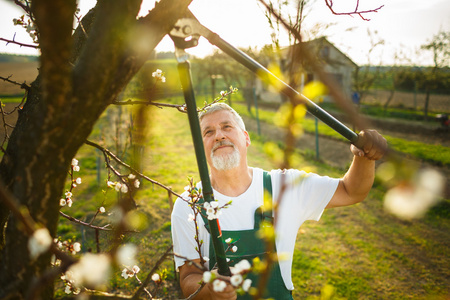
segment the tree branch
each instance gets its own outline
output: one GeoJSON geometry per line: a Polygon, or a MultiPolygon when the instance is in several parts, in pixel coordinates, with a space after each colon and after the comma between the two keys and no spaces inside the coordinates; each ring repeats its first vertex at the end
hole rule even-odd
{"type": "Polygon", "coordinates": [[[170,252],[173,248],[173,245],[171,245],[161,256],[156,263],[152,269],[148,274],[146,279],[145,280],[141,285],[132,298],[132,300],[136,300],[139,299],[139,296],[144,290],[148,285],[150,283],[152,275],[153,275],[165,259],[166,257],[167,256],[171,254],[170,252]]]}
{"type": "Polygon", "coordinates": [[[5,41],[7,46],[9,43],[19,45],[21,47],[27,47],[37,49],[39,49],[39,47],[40,46],[36,45],[27,44],[15,41],[15,34],[12,40],[11,40],[3,38],[0,38],[0,41],[5,41]]]}
{"type": "Polygon", "coordinates": [[[383,5],[380,6],[380,7],[373,9],[369,10],[365,10],[359,11],[359,0],[357,0],[356,6],[354,11],[350,12],[336,12],[333,8],[333,0],[325,0],[325,3],[326,5],[334,15],[355,15],[355,14],[362,18],[362,19],[366,21],[370,21],[370,19],[364,18],[363,15],[364,14],[370,13],[377,12],[382,8],[385,6],[383,5]]]}
{"type": "Polygon", "coordinates": [[[15,81],[9,79],[14,75],[11,75],[7,77],[0,76],[0,79],[9,83],[20,86],[21,88],[27,90],[25,91],[29,91],[31,87],[29,86],[25,83],[19,83],[15,81]]]}
{"type": "MultiPolygon", "coordinates": [[[[176,196],[181,198],[181,195],[173,191],[171,188],[164,185],[154,180],[143,174],[124,162],[120,159],[113,153],[107,149],[95,143],[88,140],[86,140],[86,144],[94,147],[100,150],[101,151],[106,155],[112,158],[117,162],[123,166],[127,168],[137,175],[146,180],[156,185],[157,185],[173,194],[176,196]]],[[[121,176],[120,173],[115,173],[117,176],[121,176]]]]}

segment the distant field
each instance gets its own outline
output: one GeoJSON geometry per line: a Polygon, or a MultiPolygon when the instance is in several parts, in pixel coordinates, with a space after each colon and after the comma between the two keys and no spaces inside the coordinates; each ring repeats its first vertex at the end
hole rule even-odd
{"type": "MultiPolygon", "coordinates": [[[[29,84],[35,79],[38,74],[38,70],[39,62],[28,62],[24,63],[16,62],[0,62],[0,76],[5,77],[10,77],[9,79],[16,82],[21,83],[25,82],[29,84]]],[[[423,109],[424,108],[425,94],[418,94],[414,97],[414,93],[400,92],[395,92],[394,97],[390,104],[390,107],[395,107],[414,108],[415,102],[418,110],[423,109]]],[[[431,95],[429,107],[429,111],[450,112],[450,95],[431,95]]],[[[390,92],[388,91],[377,90],[371,92],[362,99],[365,104],[378,104],[382,105],[387,101],[390,92]]],[[[19,86],[0,80],[0,95],[15,95],[23,93],[19,86]]],[[[164,62],[165,68],[169,68],[166,61],[163,60],[162,62],[158,61],[158,66],[164,62]]],[[[155,64],[155,62],[149,62],[149,64],[155,64]]]]}
{"type": "MultiPolygon", "coordinates": [[[[425,94],[419,93],[415,95],[411,92],[395,92],[394,97],[390,103],[388,107],[396,107],[413,109],[415,105],[418,110],[422,110],[424,108],[425,100],[425,94]]],[[[450,112],[450,95],[434,95],[430,95],[429,111],[450,112]]],[[[366,104],[371,104],[384,105],[389,97],[390,93],[389,91],[377,90],[375,91],[371,91],[362,101],[366,104]]]]}
{"type": "MultiPolygon", "coordinates": [[[[3,77],[8,78],[12,81],[20,83],[25,83],[29,84],[34,81],[38,74],[38,70],[39,62],[28,62],[24,63],[10,62],[2,62],[0,65],[0,76],[3,77]]],[[[17,85],[12,84],[3,80],[0,80],[0,95],[15,95],[23,93],[23,90],[17,85]]]]}

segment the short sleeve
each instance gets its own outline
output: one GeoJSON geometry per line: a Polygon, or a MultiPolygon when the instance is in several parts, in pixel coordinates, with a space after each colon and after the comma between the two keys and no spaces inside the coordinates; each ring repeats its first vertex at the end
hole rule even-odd
{"type": "MultiPolygon", "coordinates": [[[[191,260],[200,258],[196,250],[197,244],[195,239],[196,233],[195,228],[195,224],[193,221],[189,221],[189,214],[193,214],[193,212],[189,205],[182,199],[178,198],[175,203],[171,218],[171,228],[175,264],[177,269],[184,264],[186,259],[190,259],[191,260]]],[[[209,241],[205,236],[204,230],[201,230],[200,236],[200,240],[209,245],[209,241]]],[[[204,227],[203,221],[200,216],[197,221],[200,229],[204,227]]],[[[202,250],[206,247],[202,247],[202,250]]]]}

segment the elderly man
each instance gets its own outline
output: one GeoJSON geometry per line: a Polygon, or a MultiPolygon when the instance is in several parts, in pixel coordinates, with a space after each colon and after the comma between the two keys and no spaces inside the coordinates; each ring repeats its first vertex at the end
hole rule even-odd
{"type": "MultiPolygon", "coordinates": [[[[365,130],[358,133],[364,144],[361,150],[351,145],[351,151],[354,155],[353,162],[343,178],[337,179],[292,169],[288,170],[273,170],[267,173],[258,168],[247,166],[247,149],[251,143],[242,118],[229,106],[223,103],[218,103],[211,106],[199,116],[205,151],[210,169],[210,177],[215,200],[220,207],[232,201],[231,205],[221,211],[219,221],[224,239],[231,238],[236,241],[237,251],[233,255],[232,265],[244,258],[250,261],[257,256],[261,257],[265,250],[265,246],[256,233],[262,221],[267,215],[260,213],[258,208],[264,205],[264,190],[268,190],[272,195],[272,201],[278,204],[274,221],[276,238],[274,247],[279,259],[272,267],[265,296],[277,299],[292,299],[293,284],[291,278],[292,259],[297,232],[302,223],[307,220],[319,220],[324,209],[350,205],[360,202],[368,195],[374,181],[375,161],[381,159],[387,147],[386,140],[374,130],[365,130]]],[[[187,296],[195,292],[202,281],[203,272],[193,264],[186,263],[186,259],[200,263],[200,259],[195,239],[197,235],[194,223],[188,220],[192,210],[186,201],[179,198],[175,204],[172,216],[172,234],[175,253],[179,255],[175,259],[180,275],[180,282],[183,293],[187,296]]],[[[195,299],[243,299],[249,295],[237,296],[235,289],[229,282],[222,291],[216,291],[210,282],[200,292],[195,299]]],[[[204,219],[198,218],[198,240],[204,241],[201,247],[201,255],[210,258],[209,267],[213,267],[215,259],[210,246],[210,236],[204,219]]]]}

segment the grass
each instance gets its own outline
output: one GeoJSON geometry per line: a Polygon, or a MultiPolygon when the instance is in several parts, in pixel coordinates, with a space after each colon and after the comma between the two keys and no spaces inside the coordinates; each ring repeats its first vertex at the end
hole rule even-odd
{"type": "MultiPolygon", "coordinates": [[[[414,141],[410,141],[394,137],[387,135],[383,135],[391,148],[413,158],[430,162],[443,166],[450,166],[450,148],[440,145],[430,144],[414,141]]],[[[346,140],[342,136],[325,124],[319,121],[318,126],[319,134],[325,136],[341,140],[346,140]]],[[[274,124],[274,119],[276,118],[277,112],[270,110],[258,109],[258,116],[261,121],[270,124],[274,124]]],[[[315,120],[308,118],[303,118],[300,123],[305,133],[315,133],[315,120]]],[[[234,103],[233,106],[241,115],[245,116],[254,117],[254,109],[251,115],[244,104],[238,103],[234,103]]]]}
{"type": "MultiPolygon", "coordinates": [[[[404,120],[411,120],[415,121],[424,119],[423,111],[419,110],[415,110],[411,108],[399,107],[388,107],[386,108],[382,105],[371,104],[367,104],[363,103],[359,108],[360,113],[370,116],[378,118],[392,118],[404,120]]],[[[332,103],[324,103],[320,106],[327,110],[339,110],[336,104],[332,103]]],[[[429,111],[428,116],[432,119],[438,114],[445,113],[449,113],[449,111],[429,111]]]]}
{"type": "MultiPolygon", "coordinates": [[[[367,200],[351,207],[327,210],[319,222],[308,222],[303,225],[298,234],[293,261],[294,299],[448,299],[450,292],[450,277],[449,264],[450,200],[445,200],[430,210],[422,220],[402,221],[383,211],[384,186],[376,185],[372,190],[367,200]]],[[[181,193],[189,175],[199,180],[193,146],[186,115],[175,110],[151,108],[148,113],[151,128],[147,135],[143,160],[143,173],[181,193]]],[[[141,187],[135,196],[142,222],[136,226],[142,226],[140,232],[125,235],[122,240],[138,246],[137,263],[141,269],[139,276],[141,280],[145,278],[161,254],[171,245],[170,230],[170,203],[176,199],[168,197],[168,192],[148,182],[142,182],[141,187]]],[[[103,163],[98,164],[99,151],[85,145],[79,151],[76,157],[80,161],[81,171],[75,175],[82,178],[82,183],[73,192],[74,203],[72,208],[63,208],[63,212],[87,222],[91,221],[97,209],[101,206],[106,207],[106,213],[97,216],[93,224],[99,226],[110,224],[114,206],[119,196],[114,190],[107,188],[105,181],[109,178],[103,163]],[[100,171],[100,181],[96,180],[100,171]]],[[[409,155],[449,166],[450,155],[447,148],[387,137],[392,147],[409,155]]],[[[84,251],[96,251],[95,232],[61,218],[57,233],[62,239],[82,242],[84,251]]],[[[164,299],[178,299],[179,297],[172,261],[168,258],[157,271],[168,278],[157,290],[153,283],[149,287],[154,296],[164,299]]],[[[114,151],[115,125],[112,121],[117,114],[118,108],[112,107],[102,116],[89,139],[98,142],[105,138],[107,147],[114,151]]],[[[270,138],[251,133],[252,144],[249,151],[249,164],[266,169],[276,168],[276,163],[267,156],[263,148],[270,138]]],[[[295,160],[295,167],[334,177],[342,176],[343,170],[330,167],[297,153],[295,160]]],[[[121,268],[116,268],[109,287],[109,291],[119,291],[131,294],[138,285],[133,278],[125,280],[120,276],[121,268]]],[[[100,232],[100,251],[106,251],[112,242],[110,232],[100,232]]],[[[259,117],[262,122],[273,123],[274,112],[259,109],[259,117]]],[[[342,138],[325,125],[319,122],[319,133],[338,139],[342,138]]],[[[314,120],[304,119],[302,125],[305,132],[314,132],[314,120]]],[[[243,115],[249,115],[245,106],[233,100],[233,107],[243,115]]],[[[64,297],[64,287],[59,280],[57,297],[64,297]]],[[[6,99],[2,97],[2,101],[21,102],[20,97],[6,99]]],[[[129,114],[129,108],[124,108],[122,115],[125,119],[129,114]]],[[[175,103],[182,103],[181,99],[170,99],[175,103]]],[[[199,97],[199,106],[206,99],[199,97]]],[[[126,156],[127,162],[133,157],[126,156]]]]}
{"type": "MultiPolygon", "coordinates": [[[[350,207],[326,210],[320,222],[308,222],[304,224],[298,234],[293,263],[294,299],[430,299],[445,299],[449,294],[448,248],[449,234],[449,203],[445,202],[427,214],[424,219],[408,222],[399,220],[383,211],[384,186],[376,185],[366,202],[350,207]]],[[[146,139],[143,173],[153,179],[170,186],[176,191],[181,192],[187,183],[187,176],[199,180],[193,146],[186,115],[173,110],[152,108],[148,113],[151,117],[151,128],[146,139]]],[[[138,245],[138,264],[141,269],[139,277],[142,281],[163,251],[171,244],[170,229],[170,200],[166,191],[147,182],[143,182],[135,198],[144,219],[142,232],[125,235],[123,240],[138,245]]],[[[74,192],[75,203],[72,209],[63,209],[89,221],[95,210],[102,204],[110,214],[118,194],[109,189],[106,194],[101,190],[107,190],[105,183],[106,175],[103,168],[101,183],[97,182],[96,150],[84,145],[77,156],[81,164],[80,176],[84,181],[74,192]]],[[[249,164],[266,169],[276,168],[276,164],[264,153],[264,147],[269,138],[251,133],[252,144],[249,150],[249,164]]],[[[65,237],[84,242],[84,249],[95,249],[94,237],[91,230],[86,230],[63,219],[59,228],[59,234],[65,237]]],[[[167,260],[157,272],[167,275],[167,281],[154,295],[163,299],[177,299],[176,281],[171,260],[167,260]]],[[[295,167],[311,170],[320,174],[336,177],[342,175],[343,171],[305,158],[297,154],[295,167]]],[[[133,279],[126,280],[120,277],[121,269],[117,269],[110,285],[110,289],[130,293],[136,288],[137,284],[133,279]]],[[[111,240],[108,233],[101,233],[101,250],[106,250],[111,240]]],[[[111,222],[105,214],[96,219],[96,225],[111,222]]],[[[105,130],[95,130],[91,140],[98,140],[105,130]]],[[[271,113],[260,110],[260,118],[271,118],[271,113]]],[[[106,122],[104,117],[99,123],[104,128],[115,128],[106,122]]],[[[150,290],[155,291],[155,285],[150,285],[150,290]]]]}

